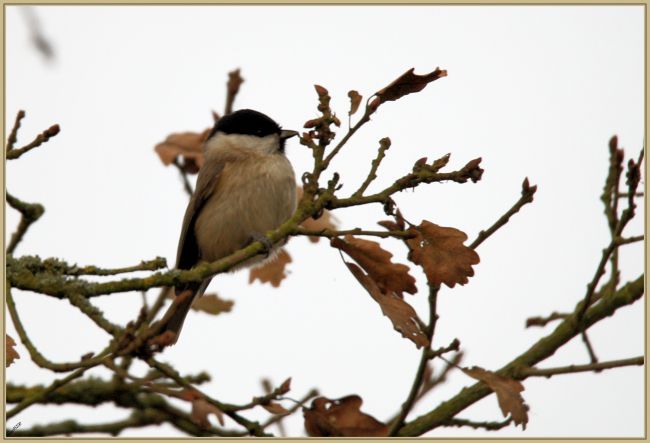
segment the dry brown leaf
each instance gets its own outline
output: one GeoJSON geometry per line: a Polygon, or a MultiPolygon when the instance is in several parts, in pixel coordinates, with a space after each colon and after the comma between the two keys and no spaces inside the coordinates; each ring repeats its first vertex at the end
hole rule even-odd
{"type": "Polygon", "coordinates": [[[477,366],[469,368],[460,368],[469,376],[485,383],[496,393],[499,405],[502,412],[505,418],[510,413],[516,425],[521,424],[524,430],[528,421],[528,407],[520,393],[525,389],[522,383],[516,380],[505,377],[477,366]]]}
{"type": "Polygon", "coordinates": [[[270,283],[274,287],[278,287],[282,281],[287,277],[287,273],[285,271],[286,265],[292,261],[292,259],[288,252],[284,249],[280,249],[276,256],[262,265],[251,269],[249,273],[249,283],[251,283],[258,279],[263,283],[270,283]]]}
{"type": "Polygon", "coordinates": [[[6,334],[6,367],[9,367],[15,360],[21,358],[15,349],[16,344],[12,337],[6,334]]]}
{"type": "Polygon", "coordinates": [[[447,75],[447,71],[438,68],[429,74],[421,75],[414,74],[414,68],[411,68],[390,84],[376,93],[381,102],[391,101],[396,100],[408,94],[418,92],[425,88],[429,83],[447,75]]]}
{"type": "Polygon", "coordinates": [[[303,408],[306,430],[309,436],[316,437],[356,437],[360,436],[377,437],[386,437],[389,430],[387,426],[370,415],[361,412],[362,398],[356,395],[351,395],[337,400],[331,400],[324,397],[319,397],[313,400],[310,409],[303,408]]]}
{"type": "Polygon", "coordinates": [[[154,149],[159,156],[164,165],[169,165],[175,162],[179,156],[183,158],[183,167],[186,173],[197,173],[204,161],[203,148],[203,144],[211,129],[209,128],[199,133],[194,132],[172,133],[162,142],[156,145],[154,149]]]}
{"type": "Polygon", "coordinates": [[[345,252],[357,262],[369,275],[375,281],[382,293],[393,292],[401,297],[404,291],[414,295],[417,291],[414,277],[409,274],[409,267],[403,264],[391,262],[392,254],[384,249],[377,242],[356,238],[347,234],[344,240],[338,238],[334,238],[330,241],[332,246],[345,252]]]}
{"type": "Polygon", "coordinates": [[[289,376],[281,385],[278,391],[279,395],[283,395],[290,391],[291,385],[290,387],[292,378],[290,377],[289,376]]]}
{"type": "Polygon", "coordinates": [[[207,428],[212,427],[207,417],[211,414],[214,414],[217,418],[218,422],[223,426],[224,422],[223,412],[216,406],[206,400],[200,392],[192,389],[184,389],[175,395],[175,396],[191,403],[192,405],[191,418],[193,422],[202,427],[207,428]]]}
{"type": "Polygon", "coordinates": [[[263,404],[262,407],[272,414],[285,414],[290,412],[280,404],[275,402],[270,402],[267,404],[263,404]]]}
{"type": "MultiPolygon", "coordinates": [[[[220,298],[218,294],[214,293],[209,294],[205,294],[200,297],[195,298],[191,306],[191,309],[215,315],[231,311],[234,301],[224,299],[220,298]]],[[[173,291],[169,291],[168,298],[174,300],[178,298],[173,291]]]]}
{"type": "Polygon", "coordinates": [[[406,242],[410,249],[409,258],[412,262],[421,265],[427,277],[429,284],[438,285],[443,283],[452,289],[457,283],[462,285],[468,282],[468,277],[475,275],[471,265],[479,264],[480,259],[476,251],[462,244],[467,239],[467,235],[461,231],[450,227],[442,227],[425,220],[418,226],[412,226],[408,231],[416,235],[413,239],[407,239],[406,242]]]}
{"type": "Polygon", "coordinates": [[[222,299],[216,294],[204,294],[193,301],[191,308],[195,310],[205,312],[209,314],[216,315],[231,311],[234,301],[222,299]]]}
{"type": "Polygon", "coordinates": [[[405,221],[399,209],[398,208],[394,216],[396,221],[387,220],[383,221],[379,221],[378,224],[383,227],[390,231],[395,230],[405,230],[405,221]]]}
{"type": "Polygon", "coordinates": [[[412,341],[419,348],[422,346],[429,346],[430,342],[425,333],[421,330],[416,311],[407,303],[401,298],[391,292],[385,294],[380,290],[375,281],[365,274],[361,268],[354,264],[346,262],[347,267],[372,297],[380,306],[382,311],[391,321],[395,329],[402,334],[402,336],[412,341]]]}
{"type": "Polygon", "coordinates": [[[348,96],[350,99],[351,104],[350,108],[349,115],[352,115],[356,113],[358,109],[362,99],[362,96],[355,90],[351,90],[348,92],[348,96]]]}

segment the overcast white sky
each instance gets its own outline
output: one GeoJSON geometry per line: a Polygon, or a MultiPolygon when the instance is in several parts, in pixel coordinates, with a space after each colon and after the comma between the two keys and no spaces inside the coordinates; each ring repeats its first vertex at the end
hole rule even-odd
{"type": "MultiPolygon", "coordinates": [[[[328,87],[338,116],[346,116],[350,88],[368,96],[413,66],[421,74],[440,66],[450,73],[421,92],[384,105],[333,165],[349,193],[362,181],[381,137],[389,136],[393,143],[372,191],[404,174],[419,157],[437,158],[451,151],[450,169],[481,156],[485,173],[479,184],[435,184],[397,195],[396,201],[409,220],[426,220],[464,230],[472,240],[517,200],[524,176],[539,186],[535,201],[478,249],[482,260],[466,287],[441,290],[434,348],[458,338],[466,355],[465,364],[498,369],[553,328],[527,330],[523,328],[526,317],[570,310],[585,292],[609,235],[599,199],[607,166],[607,141],[615,133],[628,153],[636,157],[644,141],[643,6],[578,6],[334,6],[40,7],[35,10],[57,57],[49,64],[32,48],[20,7],[8,6],[6,10],[6,125],[11,126],[17,109],[27,110],[18,141],[26,142],[55,122],[63,129],[52,142],[6,167],[6,190],[26,201],[43,203],[47,210],[15,253],[59,257],[73,263],[119,268],[161,255],[173,264],[182,216],[187,202],[176,171],[162,166],[152,148],[170,132],[202,130],[211,124],[210,110],[223,110],[227,72],[239,66],[246,80],[234,105],[262,110],[287,128],[296,128],[317,115],[313,83],[328,87]]],[[[314,386],[331,399],[354,393],[364,397],[363,410],[383,421],[392,415],[407,396],[420,353],[399,335],[325,242],[314,245],[302,238],[290,241],[291,275],[278,289],[262,284],[247,285],[248,272],[216,277],[210,289],[236,301],[233,313],[215,317],[193,312],[177,345],[160,356],[184,373],[211,372],[213,381],[203,389],[224,401],[242,403],[261,392],[259,378],[268,377],[278,383],[292,375],[292,397],[299,397],[314,386]]],[[[643,368],[633,367],[599,373],[526,380],[523,394],[531,409],[527,431],[511,427],[491,436],[542,437],[643,436],[645,412],[643,368]]],[[[68,361],[103,347],[109,337],[64,301],[17,291],[15,295],[20,315],[37,346],[53,361],[68,361]]],[[[594,327],[590,335],[600,360],[632,357],[644,353],[644,315],[641,301],[594,327]]],[[[84,422],[102,422],[126,416],[129,412],[105,404],[96,408],[36,406],[7,422],[9,429],[20,420],[23,428],[69,418],[84,422]]],[[[140,293],[128,293],[92,300],[112,321],[123,324],[136,317],[141,304],[140,293]]],[[[54,376],[30,363],[25,347],[17,346],[22,358],[5,372],[13,383],[48,383],[54,376]]],[[[415,418],[474,382],[457,370],[445,385],[425,398],[409,417],[415,418]]],[[[337,212],[343,227],[371,227],[384,217],[379,206],[337,212]]],[[[589,363],[588,356],[580,340],[574,340],[541,366],[589,363]]],[[[643,246],[626,246],[621,255],[623,282],[643,273],[643,246]]],[[[493,395],[460,414],[464,418],[493,421],[502,419],[493,395]]],[[[286,151],[299,176],[310,167],[310,152],[293,140],[286,151]]],[[[122,436],[180,436],[168,425],[129,431],[122,436]]],[[[425,280],[415,271],[421,293],[408,299],[423,316],[426,311],[425,280]]],[[[455,428],[434,430],[430,436],[476,436],[482,432],[455,428]]],[[[286,421],[291,436],[304,434],[301,413],[286,421]]],[[[11,209],[6,214],[7,237],[19,220],[11,209]]],[[[644,232],[641,216],[628,227],[630,236],[644,232]]],[[[397,241],[387,245],[403,263],[406,255],[397,241]]],[[[6,332],[18,338],[10,321],[6,332]]],[[[258,410],[252,417],[265,418],[268,413],[258,410]]]]}

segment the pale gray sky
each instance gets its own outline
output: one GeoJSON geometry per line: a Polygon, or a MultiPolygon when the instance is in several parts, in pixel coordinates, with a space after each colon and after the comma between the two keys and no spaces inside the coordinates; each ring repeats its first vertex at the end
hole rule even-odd
{"type": "MultiPolygon", "coordinates": [[[[570,310],[585,292],[609,235],[599,199],[607,166],[607,141],[615,133],[629,154],[636,156],[644,141],[643,6],[599,6],[210,6],[40,7],[35,9],[57,56],[48,64],[32,47],[19,7],[6,7],[6,125],[11,125],[18,108],[28,111],[18,139],[24,143],[53,123],[61,124],[61,134],[45,146],[6,166],[7,190],[25,201],[43,203],[47,213],[30,231],[16,253],[59,257],[72,262],[119,268],[161,255],[173,263],[180,224],[187,200],[175,170],[163,167],[152,148],[170,132],[202,130],[211,123],[210,110],[223,110],[227,72],[239,66],[246,80],[235,105],[262,110],[287,128],[296,128],[317,115],[315,82],[329,88],[333,108],[344,117],[348,108],[347,90],[356,89],[366,97],[411,67],[424,74],[439,66],[450,73],[421,92],[384,105],[333,164],[348,192],[362,181],[381,137],[389,136],[393,143],[372,190],[404,174],[420,156],[432,159],[451,151],[450,168],[460,167],[473,157],[483,157],[484,177],[478,184],[435,184],[397,195],[396,201],[409,220],[426,220],[464,230],[472,240],[517,200],[524,176],[539,187],[535,201],[478,249],[482,260],[466,287],[441,290],[435,348],[459,337],[468,364],[496,370],[553,328],[525,330],[526,317],[570,310]]],[[[279,288],[247,283],[248,272],[216,277],[210,289],[236,301],[233,313],[217,317],[193,312],[178,344],[161,355],[185,374],[208,370],[214,378],[204,389],[223,401],[241,403],[261,393],[259,378],[269,377],[277,383],[292,375],[292,395],[297,398],[314,386],[331,399],[354,393],[364,397],[363,410],[383,421],[392,415],[407,396],[420,353],[402,338],[325,242],[314,245],[302,238],[290,241],[291,275],[279,288]]],[[[645,415],[643,368],[633,367],[599,373],[526,380],[524,396],[531,409],[527,431],[511,427],[491,436],[539,437],[578,436],[643,436],[645,415]]],[[[64,301],[16,291],[17,306],[30,335],[46,356],[56,361],[70,360],[104,345],[109,338],[64,301]]],[[[602,361],[643,354],[643,303],[635,303],[593,328],[591,338],[602,361]]],[[[97,408],[36,406],[8,422],[9,427],[19,420],[23,427],[68,418],[94,423],[127,416],[126,411],[105,404],[97,408]]],[[[124,324],[137,316],[141,294],[127,293],[93,300],[115,322],[124,324]]],[[[32,365],[22,344],[17,347],[22,358],[5,372],[14,383],[47,383],[54,375],[32,365]]],[[[415,418],[474,381],[456,371],[446,385],[423,400],[409,417],[415,418]]],[[[384,216],[379,206],[337,212],[343,227],[371,227],[384,216]]],[[[643,246],[626,246],[621,255],[623,282],[643,273],[643,246]]],[[[588,363],[588,357],[580,340],[572,341],[542,366],[588,363]]],[[[479,420],[501,420],[495,396],[490,396],[462,413],[461,417],[479,420]]],[[[310,167],[310,152],[293,140],[286,151],[299,176],[310,167]]],[[[170,425],[129,431],[122,436],[179,436],[170,425]]],[[[437,429],[430,436],[476,436],[479,430],[437,429]]],[[[291,436],[304,434],[301,413],[286,420],[291,436]]],[[[420,313],[426,312],[426,295],[422,292],[408,299],[420,313]]],[[[398,242],[387,243],[399,262],[406,256],[398,242]]],[[[5,217],[9,233],[19,217],[10,209],[5,217]]],[[[629,234],[643,233],[641,216],[630,225],[629,234]]],[[[426,286],[423,277],[414,270],[421,292],[426,286]]],[[[10,321],[7,332],[18,338],[10,321]]],[[[251,417],[267,417],[258,410],[251,417]]]]}

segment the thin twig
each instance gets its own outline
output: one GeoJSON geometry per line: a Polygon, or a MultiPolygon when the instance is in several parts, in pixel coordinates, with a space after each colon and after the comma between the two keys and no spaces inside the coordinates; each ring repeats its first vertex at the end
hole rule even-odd
{"type": "Polygon", "coordinates": [[[93,367],[101,364],[104,360],[112,351],[114,345],[110,345],[97,356],[82,360],[78,362],[64,363],[54,363],[44,357],[38,350],[31,341],[18,315],[14,300],[12,294],[12,287],[7,283],[6,298],[6,304],[12,321],[22,343],[28,351],[32,360],[37,366],[56,372],[68,372],[76,369],[93,367]]]}
{"type": "Polygon", "coordinates": [[[515,214],[525,205],[532,202],[538,186],[530,186],[527,177],[522,184],[521,198],[488,229],[484,231],[480,231],[477,237],[469,246],[470,248],[475,249],[484,241],[498,230],[498,229],[507,224],[511,216],[515,214]]]}
{"type": "Polygon", "coordinates": [[[107,320],[100,309],[92,305],[88,299],[77,293],[71,292],[66,296],[71,304],[76,307],[98,326],[112,336],[116,336],[123,331],[123,329],[107,320]]]}
{"type": "Polygon", "coordinates": [[[393,238],[407,239],[412,238],[416,235],[407,231],[368,231],[357,228],[346,230],[334,230],[327,228],[319,230],[311,230],[300,227],[297,227],[291,235],[326,237],[331,238],[348,235],[360,235],[373,236],[382,238],[395,237],[393,238]]]}
{"type": "Polygon", "coordinates": [[[126,267],[109,269],[99,267],[92,265],[82,267],[74,266],[65,271],[65,275],[72,275],[76,276],[81,275],[92,275],[105,276],[142,271],[156,271],[167,267],[166,259],[162,257],[157,257],[154,259],[140,262],[140,264],[126,267]]]}
{"type": "Polygon", "coordinates": [[[643,355],[638,357],[602,362],[580,365],[571,365],[562,367],[548,368],[524,368],[518,371],[518,376],[524,378],[535,376],[548,377],[555,375],[584,372],[599,372],[606,369],[610,369],[628,366],[639,366],[644,365],[644,359],[643,355]]]}
{"type": "Polygon", "coordinates": [[[380,147],[377,154],[376,158],[372,162],[370,171],[368,175],[363,183],[360,187],[352,196],[361,196],[372,182],[372,181],[376,179],[377,177],[376,173],[382,161],[385,156],[385,152],[390,148],[391,144],[391,140],[387,137],[380,140],[380,147]]]}
{"type": "Polygon", "coordinates": [[[437,298],[440,287],[439,285],[429,285],[429,322],[425,331],[429,343],[429,347],[423,347],[421,354],[420,362],[415,375],[410,391],[406,400],[402,405],[399,415],[394,420],[391,424],[388,435],[393,436],[397,435],[409,413],[414,405],[424,380],[424,376],[428,363],[430,359],[431,345],[433,338],[438,317],[437,312],[437,298]]]}
{"type": "Polygon", "coordinates": [[[626,238],[620,238],[616,240],[616,244],[620,246],[638,242],[644,241],[644,235],[637,235],[639,236],[634,236],[626,238]]]}
{"type": "Polygon", "coordinates": [[[76,370],[64,378],[56,380],[47,388],[31,396],[26,398],[12,409],[6,412],[6,419],[9,419],[30,406],[38,402],[52,392],[65,385],[71,381],[80,377],[90,368],[85,367],[76,370]]]}
{"type": "Polygon", "coordinates": [[[36,222],[43,214],[45,210],[43,206],[37,203],[26,203],[14,197],[7,192],[6,197],[7,203],[13,208],[21,213],[21,218],[18,226],[16,230],[12,235],[7,250],[7,254],[12,254],[28,230],[32,223],[36,222]]]}
{"type": "Polygon", "coordinates": [[[19,129],[21,125],[21,121],[25,116],[26,114],[24,110],[19,110],[16,116],[15,121],[7,141],[6,151],[11,151],[14,147],[14,146],[17,141],[17,134],[19,129]]]}
{"type": "Polygon", "coordinates": [[[476,429],[482,429],[490,431],[496,431],[508,426],[512,423],[513,419],[514,418],[510,417],[505,420],[500,422],[476,422],[464,419],[458,418],[453,418],[441,424],[441,426],[448,427],[470,427],[476,429]]]}
{"type": "Polygon", "coordinates": [[[525,326],[527,328],[534,326],[538,326],[543,327],[549,323],[556,320],[561,320],[567,318],[571,313],[565,313],[553,312],[546,317],[539,317],[541,316],[527,318],[525,326]]]}
{"type": "Polygon", "coordinates": [[[582,340],[585,345],[587,351],[591,362],[593,364],[598,362],[598,359],[596,355],[590,340],[588,336],[586,331],[582,331],[581,336],[582,340]]]}
{"type": "Polygon", "coordinates": [[[54,58],[54,50],[52,45],[48,39],[44,35],[42,31],[42,27],[32,7],[26,6],[19,9],[22,11],[28,26],[30,33],[31,40],[37,50],[48,62],[54,58]]]}
{"type": "Polygon", "coordinates": [[[51,138],[57,135],[60,131],[60,126],[55,124],[41,133],[30,143],[18,149],[13,149],[6,153],[6,160],[13,160],[17,159],[26,153],[38,147],[47,142],[51,138]]]}

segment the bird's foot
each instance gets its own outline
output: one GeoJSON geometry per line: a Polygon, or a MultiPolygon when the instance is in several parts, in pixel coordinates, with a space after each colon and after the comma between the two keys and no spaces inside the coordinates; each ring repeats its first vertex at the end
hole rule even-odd
{"type": "Polygon", "coordinates": [[[264,254],[265,258],[269,256],[273,246],[273,243],[263,234],[258,232],[254,232],[250,237],[248,244],[258,241],[262,244],[264,248],[262,251],[264,254]]]}

